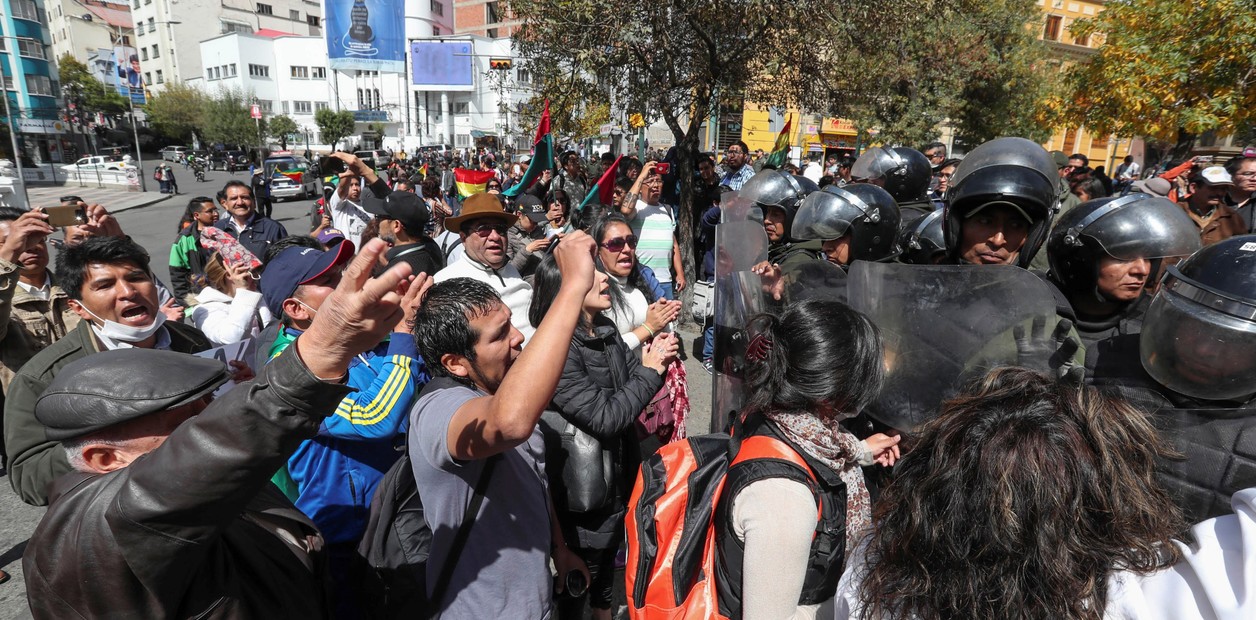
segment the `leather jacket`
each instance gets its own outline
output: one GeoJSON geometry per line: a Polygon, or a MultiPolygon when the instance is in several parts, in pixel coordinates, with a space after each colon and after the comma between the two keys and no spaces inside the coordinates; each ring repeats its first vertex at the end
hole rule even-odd
{"type": "Polygon", "coordinates": [[[263,369],[256,380],[236,388],[178,427],[161,446],[120,470],[102,475],[73,472],[54,483],[50,508],[35,531],[23,559],[29,603],[35,618],[327,618],[329,613],[322,534],[268,480],[303,440],[310,439],[349,391],[344,385],[325,383],[313,376],[291,349],[263,369]]]}

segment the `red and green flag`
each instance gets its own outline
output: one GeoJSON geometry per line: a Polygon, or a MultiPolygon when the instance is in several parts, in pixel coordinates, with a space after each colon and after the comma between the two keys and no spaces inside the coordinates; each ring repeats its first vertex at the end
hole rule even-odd
{"type": "Polygon", "coordinates": [[[599,179],[589,190],[587,195],[577,209],[578,212],[583,212],[584,208],[593,201],[596,196],[601,205],[612,205],[617,172],[623,156],[622,153],[609,168],[608,167],[599,179]]]}
{"type": "Polygon", "coordinates": [[[488,182],[494,178],[495,174],[493,170],[484,171],[459,168],[455,168],[454,172],[457,191],[460,197],[464,199],[473,195],[486,192],[488,182]]]}
{"type": "Polygon", "coordinates": [[[548,99],[544,105],[543,112],[539,121],[534,140],[532,158],[527,169],[519,182],[506,189],[502,194],[507,197],[514,198],[534,184],[545,170],[552,169],[554,164],[553,143],[551,133],[551,124],[548,99]]]}
{"type": "Polygon", "coordinates": [[[783,167],[788,159],[790,147],[791,137],[792,117],[789,117],[777,137],[772,151],[765,161],[764,167],[767,168],[779,169],[783,167]]]}

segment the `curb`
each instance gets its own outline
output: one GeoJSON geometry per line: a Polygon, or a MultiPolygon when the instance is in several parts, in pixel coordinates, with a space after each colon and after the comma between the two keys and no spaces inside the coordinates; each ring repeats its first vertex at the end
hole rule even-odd
{"type": "Polygon", "coordinates": [[[143,208],[166,201],[177,196],[168,194],[156,199],[149,201],[137,204],[110,209],[110,213],[118,213],[143,208]]]}

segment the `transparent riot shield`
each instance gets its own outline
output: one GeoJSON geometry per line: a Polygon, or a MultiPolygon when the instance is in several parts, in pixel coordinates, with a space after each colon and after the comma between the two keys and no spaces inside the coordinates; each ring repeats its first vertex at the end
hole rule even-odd
{"type": "MultiPolygon", "coordinates": [[[[715,329],[713,364],[711,432],[721,432],[727,429],[732,413],[741,408],[745,401],[743,387],[746,342],[745,329],[751,318],[765,311],[762,278],[750,270],[754,265],[767,260],[768,239],[761,223],[743,219],[719,224],[716,228],[714,321],[715,329]]],[[[746,215],[749,211],[743,210],[736,215],[746,215]]]]}
{"type": "Polygon", "coordinates": [[[1157,465],[1157,477],[1174,501],[1183,511],[1189,524],[1232,512],[1231,497],[1237,491],[1256,486],[1256,406],[1249,405],[1233,408],[1160,408],[1152,417],[1162,435],[1185,459],[1161,459],[1157,465]]]}
{"type": "Polygon", "coordinates": [[[942,402],[954,394],[963,383],[995,367],[1018,364],[1045,367],[1047,354],[1040,361],[1018,354],[1014,330],[1034,324],[1055,327],[1055,303],[1047,284],[1026,270],[1013,266],[927,265],[857,262],[852,265],[847,282],[850,306],[868,316],[878,327],[884,343],[887,374],[881,394],[867,412],[881,422],[907,432],[935,416],[942,402]]]}

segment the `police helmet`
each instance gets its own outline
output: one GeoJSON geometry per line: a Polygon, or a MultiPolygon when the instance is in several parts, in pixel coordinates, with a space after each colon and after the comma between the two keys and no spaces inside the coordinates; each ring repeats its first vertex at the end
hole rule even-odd
{"type": "Polygon", "coordinates": [[[830,185],[819,191],[809,194],[804,200],[793,222],[791,236],[796,240],[825,240],[838,239],[849,233],[851,251],[850,260],[881,261],[895,258],[901,252],[896,239],[901,217],[897,204],[886,190],[871,184],[855,183],[841,187],[830,185]]]}

